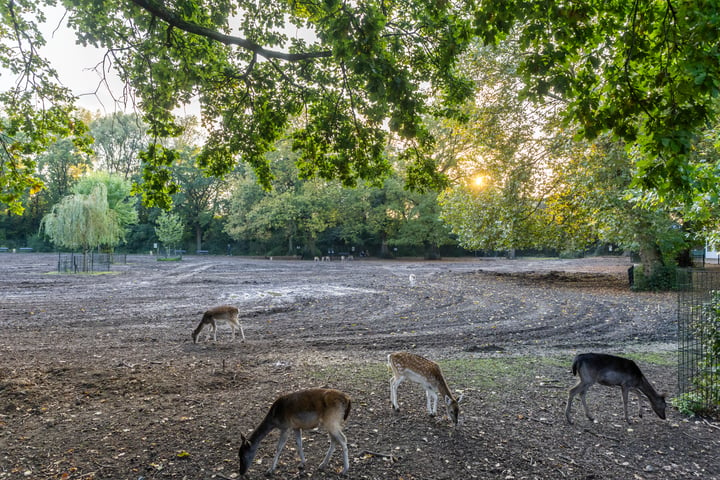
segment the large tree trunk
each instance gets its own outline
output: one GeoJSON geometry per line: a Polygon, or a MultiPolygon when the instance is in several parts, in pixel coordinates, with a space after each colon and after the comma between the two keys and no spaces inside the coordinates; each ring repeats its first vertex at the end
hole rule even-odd
{"type": "Polygon", "coordinates": [[[659,248],[654,244],[641,245],[639,253],[643,270],[643,276],[647,279],[651,278],[658,267],[663,266],[663,262],[659,248]]]}

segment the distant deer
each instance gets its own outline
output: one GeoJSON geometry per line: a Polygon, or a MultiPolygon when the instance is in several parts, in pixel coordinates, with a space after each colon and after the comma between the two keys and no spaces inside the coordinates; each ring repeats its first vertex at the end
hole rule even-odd
{"type": "Polygon", "coordinates": [[[397,388],[406,378],[419,384],[425,388],[428,412],[432,416],[436,416],[437,410],[438,394],[442,397],[445,404],[448,416],[454,425],[458,425],[459,407],[458,402],[450,391],[438,364],[421,356],[406,352],[396,352],[388,355],[388,364],[393,376],[391,380],[391,402],[395,411],[400,411],[397,399],[397,388]]]}
{"type": "MultiPolygon", "coordinates": [[[[213,340],[217,342],[217,323],[226,323],[232,328],[232,341],[235,337],[235,330],[239,329],[242,336],[242,341],[246,341],[243,328],[239,321],[238,317],[239,313],[238,308],[228,305],[223,305],[207,310],[204,314],[198,326],[192,333],[192,338],[194,343],[198,343],[198,338],[201,332],[206,325],[210,325],[210,332],[213,336],[213,340]]],[[[208,333],[206,340],[210,337],[208,333]]]]}
{"type": "Polygon", "coordinates": [[[666,419],[665,411],[666,407],[665,395],[658,394],[643,374],[635,362],[629,359],[606,354],[587,353],[577,355],[574,359],[572,366],[573,375],[579,375],[579,382],[569,390],[569,394],[565,413],[568,424],[572,424],[571,409],[574,396],[579,393],[588,420],[594,421],[587,406],[586,399],[586,394],[589,388],[595,383],[607,386],[621,386],[625,419],[628,424],[631,424],[628,414],[628,397],[630,391],[634,391],[638,398],[638,415],[642,418],[642,399],[640,392],[644,393],[650,401],[651,407],[660,419],[666,419]]]}
{"type": "Polygon", "coordinates": [[[244,476],[255,456],[260,443],[272,430],[279,429],[280,433],[275,456],[272,464],[267,473],[273,473],[277,465],[280,454],[288,438],[290,430],[294,431],[302,469],[306,463],[302,445],[302,429],[311,429],[322,425],[327,431],[330,438],[330,446],[326,455],[319,467],[321,469],[326,466],[335,448],[335,444],[340,445],[343,451],[343,475],[349,468],[347,441],[342,431],[342,424],[348,418],[351,407],[351,399],[345,393],[332,389],[315,388],[288,394],[277,398],[264,419],[247,439],[241,433],[241,445],[239,449],[240,474],[244,476]]]}

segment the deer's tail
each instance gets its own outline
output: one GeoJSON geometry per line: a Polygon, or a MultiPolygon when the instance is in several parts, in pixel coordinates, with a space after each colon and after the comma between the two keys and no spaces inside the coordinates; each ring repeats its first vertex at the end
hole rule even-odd
{"type": "Polygon", "coordinates": [[[573,361],[572,366],[572,372],[573,376],[576,376],[578,371],[579,363],[579,356],[576,356],[573,361]]]}

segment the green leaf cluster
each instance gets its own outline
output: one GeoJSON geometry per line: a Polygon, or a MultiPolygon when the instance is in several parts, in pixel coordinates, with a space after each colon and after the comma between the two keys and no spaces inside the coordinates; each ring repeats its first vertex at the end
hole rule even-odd
{"type": "Polygon", "coordinates": [[[44,151],[59,138],[72,138],[76,150],[86,152],[90,141],[86,134],[87,128],[74,112],[74,98],[66,87],[62,86],[54,69],[37,51],[46,43],[37,23],[45,20],[43,9],[45,2],[39,3],[33,0],[15,0],[8,2],[0,2],[0,68],[13,79],[12,86],[0,93],[0,203],[5,204],[11,213],[18,214],[23,212],[22,197],[27,192],[36,193],[45,186],[37,173],[37,155],[44,151]]]}
{"type": "MultiPolygon", "coordinates": [[[[230,172],[241,161],[251,166],[262,186],[269,188],[274,175],[266,154],[274,149],[275,143],[292,129],[299,170],[303,178],[337,179],[345,186],[387,177],[392,167],[383,153],[393,135],[408,142],[408,157],[424,167],[409,170],[423,173],[417,184],[439,183],[437,172],[427,166],[427,132],[422,123],[432,94],[444,97],[448,109],[471,94],[470,84],[455,66],[457,55],[465,50],[470,39],[470,19],[453,3],[430,4],[421,1],[348,3],[342,2],[246,2],[185,0],[168,4],[153,0],[116,1],[66,0],[71,26],[77,30],[81,42],[110,49],[122,77],[137,94],[151,137],[158,139],[178,134],[173,110],[197,98],[201,102],[203,127],[208,131],[207,143],[198,157],[199,165],[211,175],[220,177],[230,172]],[[288,32],[300,27],[306,34],[292,38],[288,32]]],[[[167,207],[172,188],[164,172],[171,155],[156,146],[144,151],[143,200],[149,203],[167,207]]]]}
{"type": "Polygon", "coordinates": [[[661,194],[686,198],[691,197],[698,186],[695,168],[691,164],[694,144],[700,131],[715,122],[720,84],[720,53],[717,40],[720,36],[720,4],[714,1],[695,2],[654,0],[645,2],[599,1],[541,3],[537,2],[492,0],[478,5],[475,18],[478,34],[491,44],[514,32],[524,54],[519,67],[525,86],[522,94],[533,99],[562,98],[568,100],[564,115],[567,121],[580,124],[579,134],[591,140],[607,130],[641,152],[634,181],[638,186],[655,190],[661,194]]]}

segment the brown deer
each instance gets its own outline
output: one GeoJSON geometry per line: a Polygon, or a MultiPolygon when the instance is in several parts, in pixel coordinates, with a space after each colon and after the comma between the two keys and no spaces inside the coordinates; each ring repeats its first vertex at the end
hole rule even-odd
{"type": "Polygon", "coordinates": [[[326,466],[337,444],[341,446],[343,453],[343,475],[349,468],[347,441],[342,431],[342,425],[349,415],[351,407],[351,398],[343,392],[333,389],[315,388],[288,394],[277,398],[264,419],[247,439],[241,433],[241,445],[239,449],[240,474],[244,476],[255,456],[260,443],[273,429],[280,429],[280,435],[272,464],[267,473],[272,473],[277,466],[279,457],[292,429],[294,432],[302,469],[306,463],[302,445],[302,430],[315,428],[321,426],[328,432],[330,439],[330,446],[324,459],[318,468],[322,469],[326,466]]]}
{"type": "MultiPolygon", "coordinates": [[[[238,317],[239,313],[238,308],[228,305],[223,305],[207,310],[204,314],[198,326],[192,333],[192,338],[194,343],[198,343],[198,338],[201,332],[206,325],[210,325],[210,332],[213,336],[213,340],[217,342],[217,323],[226,323],[232,328],[232,341],[235,337],[235,330],[239,329],[242,336],[242,341],[246,341],[243,328],[239,321],[238,317]]],[[[209,339],[210,333],[206,339],[209,339]]]]}
{"type": "Polygon", "coordinates": [[[427,410],[431,416],[436,416],[437,410],[438,394],[443,398],[448,416],[452,421],[454,425],[458,425],[459,409],[459,403],[450,391],[438,364],[421,356],[406,352],[396,352],[388,355],[388,363],[393,375],[391,382],[391,402],[395,412],[400,410],[397,399],[397,388],[406,378],[423,386],[426,392],[427,410]]]}
{"type": "Polygon", "coordinates": [[[664,394],[658,394],[643,374],[635,362],[629,359],[607,354],[588,353],[577,355],[574,359],[572,366],[573,375],[579,375],[579,382],[569,390],[569,394],[565,413],[568,424],[572,424],[571,411],[574,395],[579,394],[588,420],[595,421],[589,411],[586,401],[586,394],[589,388],[595,383],[607,386],[621,386],[625,419],[628,424],[631,424],[628,413],[628,399],[630,391],[634,391],[638,398],[638,415],[642,418],[642,399],[640,392],[644,393],[648,398],[652,408],[659,418],[665,419],[666,402],[664,394]]]}

